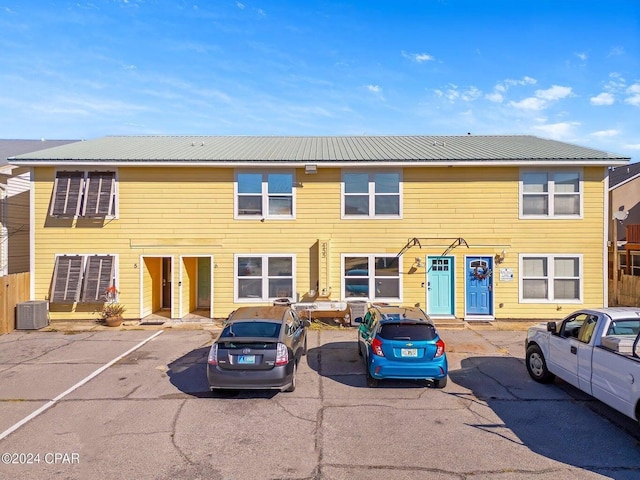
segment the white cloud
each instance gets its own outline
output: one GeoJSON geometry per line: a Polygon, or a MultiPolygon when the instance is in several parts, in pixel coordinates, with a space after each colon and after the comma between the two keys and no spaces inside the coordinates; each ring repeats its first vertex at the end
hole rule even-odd
{"type": "Polygon", "coordinates": [[[372,84],[366,86],[366,87],[370,92],[377,93],[381,93],[382,89],[380,86],[376,85],[370,85],[372,84]]]}
{"type": "Polygon", "coordinates": [[[615,101],[614,96],[610,93],[604,92],[590,98],[590,103],[597,106],[608,105],[612,105],[615,101]]]}
{"type": "Polygon", "coordinates": [[[236,5],[239,9],[243,10],[245,9],[245,5],[243,3],[239,2],[237,2],[236,5]]]}
{"type": "Polygon", "coordinates": [[[575,54],[578,58],[584,61],[587,60],[588,57],[586,53],[580,52],[575,54]]]}
{"type": "Polygon", "coordinates": [[[520,86],[536,84],[537,83],[536,79],[526,76],[519,80],[511,79],[507,79],[502,82],[497,84],[494,89],[500,92],[506,92],[510,87],[515,86],[520,86]]]}
{"type": "Polygon", "coordinates": [[[497,103],[501,103],[503,101],[503,97],[502,93],[495,92],[485,95],[485,96],[489,101],[497,103]]]}
{"type": "Polygon", "coordinates": [[[564,140],[573,136],[573,129],[581,124],[578,122],[561,122],[554,124],[539,125],[532,127],[536,130],[539,130],[549,137],[553,139],[564,140]]]}
{"type": "Polygon", "coordinates": [[[434,92],[437,96],[441,98],[445,98],[451,102],[453,102],[459,99],[466,102],[471,102],[476,100],[482,97],[482,91],[474,86],[470,86],[465,89],[461,90],[458,86],[454,84],[450,84],[445,90],[439,89],[435,89],[434,92]]]}
{"type": "Polygon", "coordinates": [[[403,51],[402,56],[418,63],[422,63],[426,61],[434,61],[435,59],[434,57],[426,53],[408,53],[403,51]]]}
{"type": "Polygon", "coordinates": [[[630,150],[640,150],[640,144],[628,144],[624,145],[624,148],[630,150]]]}
{"type": "Polygon", "coordinates": [[[512,101],[509,104],[514,107],[519,109],[530,110],[541,110],[545,108],[547,104],[544,100],[534,97],[529,97],[518,102],[512,101]]]}
{"type": "Polygon", "coordinates": [[[603,130],[594,132],[589,135],[600,138],[614,137],[620,134],[620,131],[615,129],[611,129],[607,130],[603,130]]]}
{"type": "Polygon", "coordinates": [[[627,88],[626,92],[629,96],[624,100],[624,102],[637,107],[640,107],[640,83],[636,83],[627,88]]]}
{"type": "Polygon", "coordinates": [[[536,97],[544,100],[548,100],[552,101],[561,99],[571,95],[572,93],[572,88],[554,85],[550,88],[545,90],[538,90],[534,93],[536,97]]]}
{"type": "Polygon", "coordinates": [[[529,97],[517,102],[513,101],[509,103],[512,106],[519,109],[528,110],[533,110],[538,111],[547,108],[551,102],[565,98],[572,95],[572,87],[567,87],[554,85],[547,90],[537,90],[534,95],[534,97],[529,97]]]}

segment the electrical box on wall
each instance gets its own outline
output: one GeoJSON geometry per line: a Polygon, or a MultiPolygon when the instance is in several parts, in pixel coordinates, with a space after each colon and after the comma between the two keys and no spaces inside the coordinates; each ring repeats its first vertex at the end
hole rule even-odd
{"type": "Polygon", "coordinates": [[[16,329],[21,330],[34,330],[46,327],[49,323],[48,308],[48,302],[44,301],[28,301],[16,305],[16,329]]]}

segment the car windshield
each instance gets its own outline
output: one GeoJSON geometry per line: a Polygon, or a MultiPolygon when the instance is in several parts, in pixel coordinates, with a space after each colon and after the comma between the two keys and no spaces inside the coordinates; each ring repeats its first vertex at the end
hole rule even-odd
{"type": "Polygon", "coordinates": [[[432,325],[424,323],[387,323],[382,325],[379,334],[381,338],[389,340],[422,340],[422,341],[435,339],[437,335],[435,329],[432,325]]]}
{"type": "Polygon", "coordinates": [[[282,324],[271,322],[250,321],[252,322],[235,322],[226,326],[223,330],[220,338],[225,339],[237,337],[249,337],[272,338],[278,338],[282,324]]]}

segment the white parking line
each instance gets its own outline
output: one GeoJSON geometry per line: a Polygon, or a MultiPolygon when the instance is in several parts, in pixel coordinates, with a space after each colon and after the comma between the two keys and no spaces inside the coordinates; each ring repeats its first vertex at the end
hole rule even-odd
{"type": "Polygon", "coordinates": [[[85,384],[124,357],[136,350],[162,333],[163,333],[163,330],[159,330],[148,338],[144,340],[127,351],[101,367],[50,401],[0,434],[0,441],[25,424],[54,405],[63,398],[85,384]]]}

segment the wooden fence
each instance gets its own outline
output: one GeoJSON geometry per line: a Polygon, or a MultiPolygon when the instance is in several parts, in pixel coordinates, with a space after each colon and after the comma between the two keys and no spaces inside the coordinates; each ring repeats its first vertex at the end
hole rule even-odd
{"type": "Polygon", "coordinates": [[[609,302],[611,306],[627,306],[640,307],[640,276],[634,276],[623,274],[621,274],[618,283],[617,302],[613,295],[613,286],[610,280],[609,293],[609,302]]]}
{"type": "Polygon", "coordinates": [[[0,314],[0,335],[11,332],[15,329],[16,323],[16,305],[30,300],[30,274],[27,272],[0,277],[0,314]]]}

